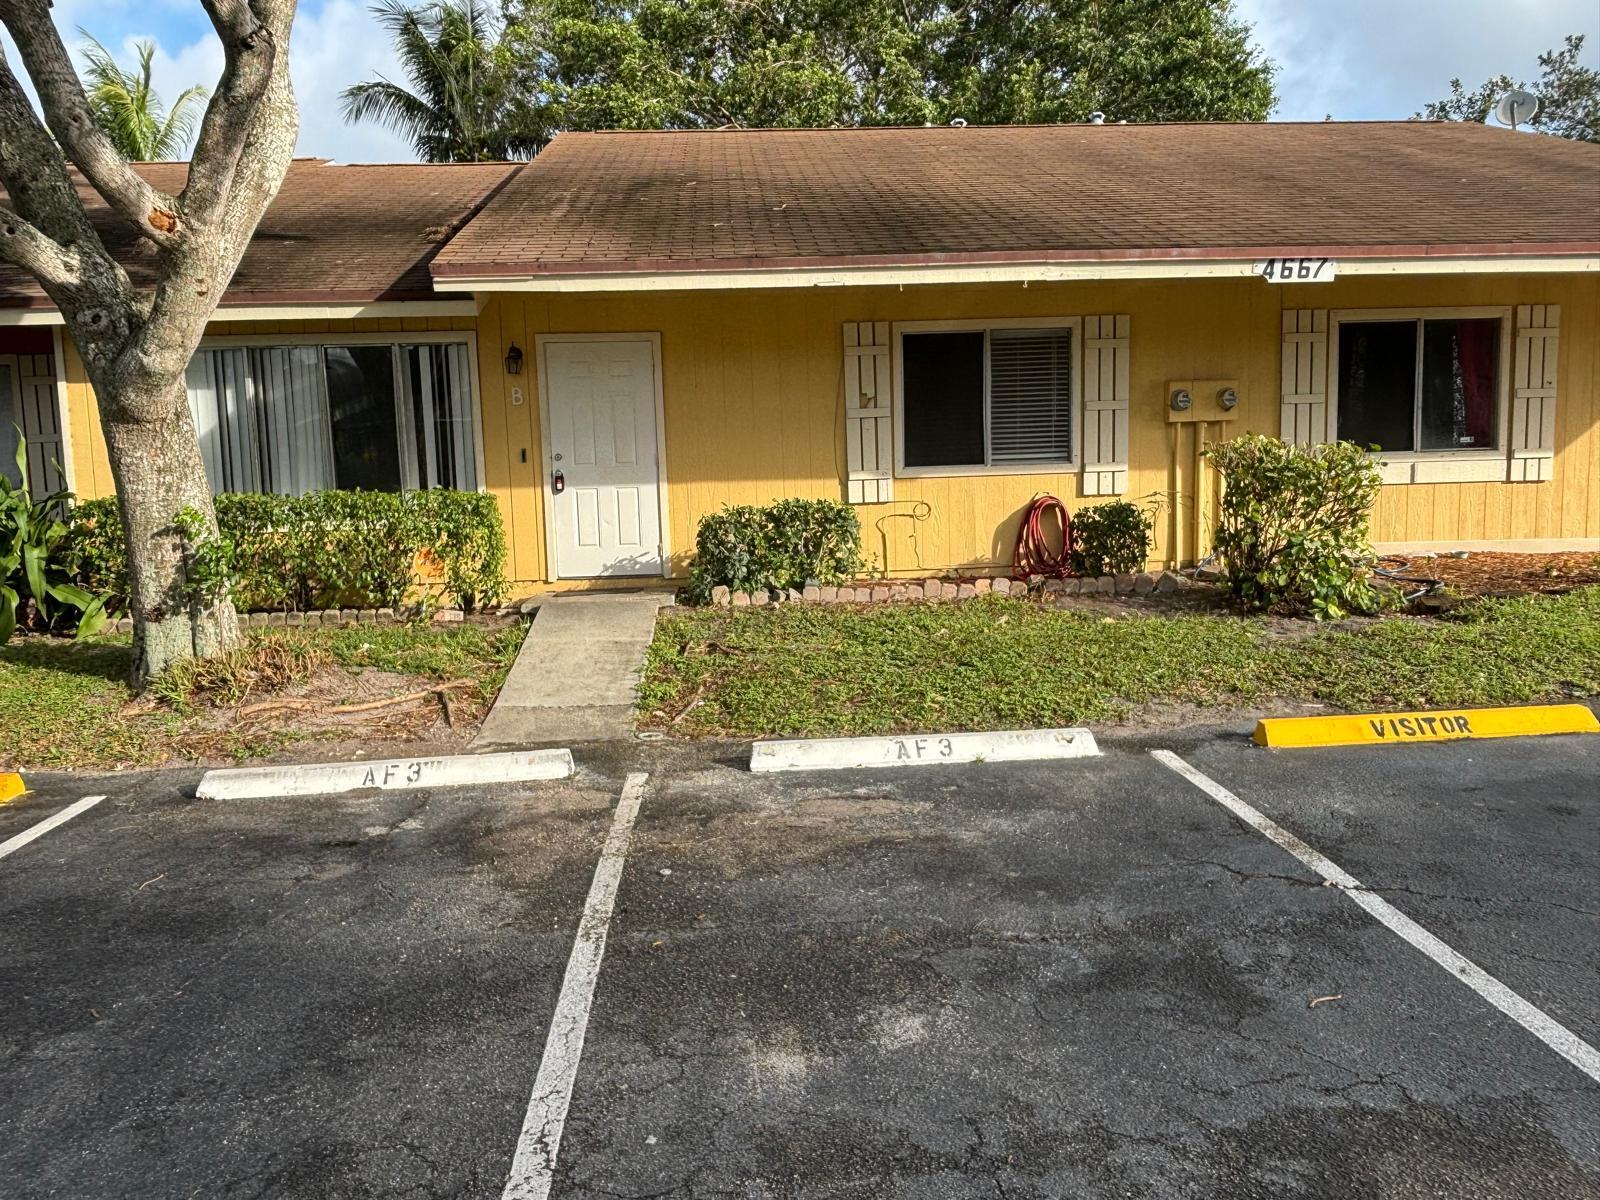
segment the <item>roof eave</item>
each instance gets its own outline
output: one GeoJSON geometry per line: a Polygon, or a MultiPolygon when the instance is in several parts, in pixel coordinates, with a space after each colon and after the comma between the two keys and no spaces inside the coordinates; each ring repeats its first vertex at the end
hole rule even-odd
{"type": "Polygon", "coordinates": [[[731,258],[708,260],[608,260],[589,262],[436,262],[430,267],[439,292],[674,290],[1128,279],[1220,278],[1252,275],[1256,263],[1268,258],[1325,257],[1337,260],[1340,273],[1356,275],[1556,273],[1600,272],[1600,241],[1546,243],[1353,246],[1306,245],[1053,252],[1002,252],[979,254],[887,255],[777,259],[731,258]]]}

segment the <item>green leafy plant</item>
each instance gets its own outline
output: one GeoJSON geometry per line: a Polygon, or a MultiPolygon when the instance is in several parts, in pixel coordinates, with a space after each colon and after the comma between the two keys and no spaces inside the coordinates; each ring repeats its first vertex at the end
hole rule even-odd
{"type": "Polygon", "coordinates": [[[180,510],[173,523],[184,540],[187,557],[185,599],[192,606],[208,609],[226,595],[232,583],[234,548],[231,539],[211,534],[205,518],[199,510],[190,506],[180,510]]]}
{"type": "Polygon", "coordinates": [[[1153,518],[1149,512],[1128,501],[1116,501],[1082,508],[1071,514],[1071,546],[1069,554],[1069,566],[1074,575],[1097,576],[1108,574],[1124,574],[1143,570],[1150,553],[1153,518]]]}
{"type": "Polygon", "coordinates": [[[1345,442],[1302,447],[1252,433],[1205,449],[1224,484],[1214,546],[1224,565],[1229,592],[1248,610],[1307,613],[1319,619],[1336,619],[1349,614],[1377,611],[1381,597],[1370,581],[1370,513],[1381,486],[1380,467],[1357,443],[1345,442]]]}
{"type": "Polygon", "coordinates": [[[35,499],[28,490],[26,446],[19,432],[15,461],[20,484],[0,473],[0,643],[7,642],[19,624],[29,623],[46,630],[68,610],[76,610],[77,637],[89,636],[105,624],[106,600],[73,583],[65,544],[70,530],[61,515],[72,494],[63,490],[35,499]]]}
{"type": "Polygon", "coordinates": [[[713,588],[720,585],[743,591],[801,588],[811,581],[826,585],[854,578],[862,569],[859,519],[853,507],[836,501],[787,499],[766,507],[728,506],[703,518],[698,526],[696,556],[687,595],[693,603],[707,603],[713,588]]]}
{"type": "MultiPolygon", "coordinates": [[[[302,611],[347,607],[396,607],[410,599],[441,595],[469,610],[495,603],[506,593],[504,528],[493,495],[440,489],[407,493],[326,491],[297,496],[222,493],[215,498],[219,534],[209,537],[197,513],[179,514],[177,524],[189,545],[190,602],[211,605],[228,588],[241,611],[302,611]]],[[[114,498],[81,503],[73,509],[70,532],[71,568],[82,585],[121,595],[126,589],[121,523],[114,498]]]]}

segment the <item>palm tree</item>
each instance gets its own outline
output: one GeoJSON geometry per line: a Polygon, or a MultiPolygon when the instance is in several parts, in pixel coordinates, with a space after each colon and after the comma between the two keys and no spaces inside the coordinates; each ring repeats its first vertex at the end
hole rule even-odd
{"type": "Polygon", "coordinates": [[[342,111],[347,124],[373,120],[409,138],[421,158],[430,162],[492,161],[529,156],[542,140],[518,89],[518,61],[508,29],[496,24],[483,0],[440,0],[415,6],[401,0],[382,0],[370,10],[390,35],[411,86],[409,90],[383,78],[355,84],[342,91],[342,111]]]}
{"type": "Polygon", "coordinates": [[[83,40],[81,51],[87,64],[86,90],[91,110],[120,153],[130,161],[157,161],[181,158],[188,148],[207,90],[198,85],[187,88],[167,111],[151,85],[152,62],[156,47],[152,40],[135,43],[139,61],[137,69],[125,71],[103,45],[80,29],[83,40]]]}

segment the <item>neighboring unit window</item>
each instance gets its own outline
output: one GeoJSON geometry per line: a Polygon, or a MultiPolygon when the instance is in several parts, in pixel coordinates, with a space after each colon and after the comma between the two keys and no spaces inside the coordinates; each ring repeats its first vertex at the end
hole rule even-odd
{"type": "Polygon", "coordinates": [[[1072,460],[1072,331],[1067,328],[994,328],[968,331],[906,332],[901,336],[904,461],[905,467],[979,467],[1064,463],[1072,460]]]}
{"type": "Polygon", "coordinates": [[[1339,324],[1338,437],[1389,452],[1484,450],[1495,449],[1501,321],[1492,317],[1348,321],[1339,324]]]}
{"type": "Polygon", "coordinates": [[[210,483],[214,491],[294,494],[334,488],[388,491],[439,486],[472,490],[478,487],[468,345],[453,343],[418,345],[382,344],[202,348],[192,361],[187,376],[189,398],[210,483]]]}

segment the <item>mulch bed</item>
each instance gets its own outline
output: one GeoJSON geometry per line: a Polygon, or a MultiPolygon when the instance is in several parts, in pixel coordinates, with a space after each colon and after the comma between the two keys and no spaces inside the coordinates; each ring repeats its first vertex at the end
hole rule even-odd
{"type": "Polygon", "coordinates": [[[1451,590],[1463,595],[1500,596],[1528,594],[1561,594],[1583,586],[1600,585],[1600,556],[1592,552],[1571,552],[1534,554],[1494,552],[1471,552],[1465,557],[1418,555],[1398,556],[1381,564],[1403,575],[1439,579],[1451,590]]]}

